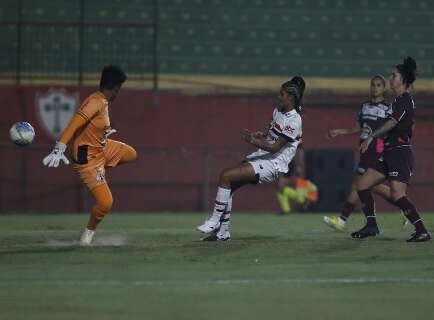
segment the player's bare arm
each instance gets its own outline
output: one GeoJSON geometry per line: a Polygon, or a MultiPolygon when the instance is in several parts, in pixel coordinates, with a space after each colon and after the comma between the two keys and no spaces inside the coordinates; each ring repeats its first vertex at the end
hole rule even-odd
{"type": "Polygon", "coordinates": [[[354,126],[356,127],[348,128],[341,128],[333,129],[329,130],[328,135],[329,138],[334,138],[341,135],[350,135],[355,134],[360,132],[360,126],[354,126]]]}
{"type": "Polygon", "coordinates": [[[256,136],[249,131],[245,129],[242,133],[242,139],[248,143],[270,153],[275,153],[279,151],[287,142],[284,138],[280,137],[273,143],[271,143],[267,142],[265,137],[260,136],[256,136]]]}
{"type": "Polygon", "coordinates": [[[71,120],[66,128],[63,133],[61,137],[53,149],[52,152],[43,159],[43,163],[45,166],[57,168],[59,165],[62,160],[67,166],[69,163],[69,161],[64,154],[66,150],[66,146],[77,130],[81,127],[86,123],[86,119],[83,118],[80,114],[76,114],[71,120]]]}
{"type": "Polygon", "coordinates": [[[371,134],[367,139],[362,142],[359,149],[360,149],[363,154],[368,148],[371,142],[376,138],[383,135],[392,129],[396,126],[398,122],[393,118],[392,118],[388,120],[382,126],[371,134]]]}
{"type": "Polygon", "coordinates": [[[266,137],[266,133],[265,133],[261,131],[255,131],[257,132],[253,132],[252,134],[254,137],[261,138],[261,137],[264,138],[266,137]]]}

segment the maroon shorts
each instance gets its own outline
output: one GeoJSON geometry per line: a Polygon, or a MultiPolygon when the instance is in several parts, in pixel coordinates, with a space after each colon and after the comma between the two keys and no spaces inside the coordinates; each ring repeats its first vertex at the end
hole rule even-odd
{"type": "Polygon", "coordinates": [[[396,147],[385,151],[382,157],[380,157],[373,168],[377,171],[385,175],[388,180],[399,181],[408,184],[410,183],[411,176],[413,175],[414,162],[414,158],[413,153],[411,147],[396,147]]]}
{"type": "Polygon", "coordinates": [[[382,139],[380,138],[376,138],[374,142],[370,145],[366,151],[367,152],[361,153],[360,151],[359,158],[359,163],[356,168],[356,173],[362,175],[366,172],[368,168],[375,168],[377,162],[380,158],[382,155],[384,151],[384,143],[382,139]]]}
{"type": "Polygon", "coordinates": [[[381,156],[383,154],[381,154],[374,152],[370,152],[368,151],[364,153],[360,153],[360,159],[358,164],[356,168],[356,173],[362,175],[366,172],[368,168],[375,168],[377,162],[381,156]]]}

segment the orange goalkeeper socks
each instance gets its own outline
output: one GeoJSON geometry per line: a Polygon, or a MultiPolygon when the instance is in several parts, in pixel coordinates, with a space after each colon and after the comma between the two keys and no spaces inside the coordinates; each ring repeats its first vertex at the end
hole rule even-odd
{"type": "Polygon", "coordinates": [[[95,230],[98,224],[102,221],[105,216],[110,210],[112,208],[113,200],[111,192],[107,184],[103,184],[95,188],[91,191],[96,201],[96,203],[92,209],[92,210],[87,227],[90,230],[95,230]]]}

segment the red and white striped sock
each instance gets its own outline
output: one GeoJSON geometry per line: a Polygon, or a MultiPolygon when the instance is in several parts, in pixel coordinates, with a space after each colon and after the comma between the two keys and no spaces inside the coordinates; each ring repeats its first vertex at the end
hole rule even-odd
{"type": "Polygon", "coordinates": [[[222,216],[220,220],[221,222],[221,228],[225,228],[227,230],[229,229],[230,219],[232,207],[232,196],[231,196],[228,201],[225,211],[222,216]]]}
{"type": "Polygon", "coordinates": [[[215,219],[218,221],[220,220],[225,211],[231,195],[231,190],[226,188],[218,187],[213,213],[211,219],[215,219]]]}

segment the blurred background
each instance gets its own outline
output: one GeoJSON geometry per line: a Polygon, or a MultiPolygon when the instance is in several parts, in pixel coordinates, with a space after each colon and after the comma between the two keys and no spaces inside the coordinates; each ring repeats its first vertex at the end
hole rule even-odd
{"type": "MultiPolygon", "coordinates": [[[[253,149],[240,140],[241,129],[266,130],[280,84],[296,74],[306,78],[303,121],[303,141],[305,152],[305,176],[318,186],[319,200],[310,207],[311,211],[338,211],[348,191],[357,155],[358,135],[328,141],[326,134],[330,128],[353,127],[360,104],[369,99],[369,80],[378,73],[388,77],[393,67],[409,54],[418,62],[419,76],[413,89],[417,110],[415,138],[416,169],[409,195],[422,211],[434,211],[434,144],[432,139],[434,131],[434,5],[433,1],[304,0],[2,0],[0,4],[0,99],[2,114],[0,121],[0,212],[87,212],[92,200],[71,167],[63,166],[55,170],[44,168],[41,162],[83,99],[97,89],[101,68],[108,64],[119,64],[130,77],[110,109],[111,125],[119,131],[113,138],[134,146],[140,155],[138,161],[106,172],[115,199],[114,212],[208,211],[214,197],[218,175],[223,168],[236,164],[253,149]],[[32,145],[22,148],[13,145],[8,136],[9,127],[16,121],[28,121],[36,128],[36,138],[32,145]]],[[[246,188],[238,193],[234,201],[234,211],[275,212],[280,211],[276,198],[277,185],[273,184],[246,188]]],[[[377,208],[387,211],[395,210],[379,200],[377,208]]]]}

